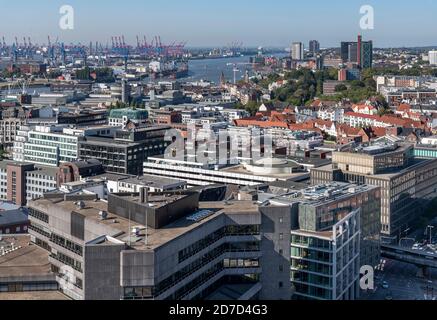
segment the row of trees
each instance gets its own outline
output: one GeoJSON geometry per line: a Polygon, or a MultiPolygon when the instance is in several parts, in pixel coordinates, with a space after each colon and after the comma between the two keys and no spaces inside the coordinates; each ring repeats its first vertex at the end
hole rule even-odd
{"type": "Polygon", "coordinates": [[[334,69],[325,69],[321,71],[313,71],[309,69],[301,69],[299,70],[294,70],[286,74],[284,79],[288,81],[286,85],[276,90],[272,93],[272,99],[278,101],[285,102],[292,105],[303,105],[311,101],[316,97],[321,95],[323,91],[323,82],[327,80],[337,80],[337,71],[334,69]]]}
{"type": "Polygon", "coordinates": [[[99,82],[107,83],[111,83],[116,81],[115,80],[114,74],[112,69],[107,67],[102,68],[90,69],[88,66],[84,68],[76,71],[76,78],[80,80],[93,80],[92,76],[91,78],[91,73],[95,73],[95,80],[99,82]]]}
{"type": "Polygon", "coordinates": [[[124,103],[118,100],[114,103],[110,103],[112,104],[109,106],[110,111],[112,109],[122,109],[126,108],[139,109],[145,109],[145,104],[139,101],[133,99],[130,103],[124,103]]]}

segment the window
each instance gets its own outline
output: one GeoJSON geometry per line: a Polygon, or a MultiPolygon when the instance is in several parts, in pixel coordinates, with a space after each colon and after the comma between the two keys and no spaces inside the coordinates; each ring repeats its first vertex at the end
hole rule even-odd
{"type": "Polygon", "coordinates": [[[279,282],[279,288],[283,288],[283,282],[279,282]]]}

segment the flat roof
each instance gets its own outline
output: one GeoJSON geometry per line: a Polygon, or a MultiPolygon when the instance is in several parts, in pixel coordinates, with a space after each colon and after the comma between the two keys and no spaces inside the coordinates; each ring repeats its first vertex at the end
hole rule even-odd
{"type": "Polygon", "coordinates": [[[169,185],[186,185],[186,181],[183,180],[164,177],[158,177],[150,175],[136,176],[118,174],[108,173],[103,174],[91,177],[93,179],[104,179],[112,181],[116,181],[145,186],[160,188],[163,188],[169,185]]]}
{"type": "Polygon", "coordinates": [[[0,292],[0,300],[18,300],[23,301],[23,300],[27,301],[32,300],[44,301],[65,300],[72,300],[60,291],[30,291],[28,292],[0,292]]]}
{"type": "Polygon", "coordinates": [[[30,243],[30,236],[26,235],[25,236],[9,237],[4,237],[0,242],[0,246],[6,247],[13,243],[15,247],[22,247],[12,252],[8,253],[3,256],[0,256],[0,281],[2,278],[21,277],[37,277],[39,276],[43,277],[52,275],[50,268],[50,264],[48,260],[49,253],[36,245],[30,243]]]}
{"type": "Polygon", "coordinates": [[[191,221],[184,217],[160,229],[154,229],[148,228],[148,247],[144,246],[143,248],[151,249],[155,247],[158,247],[190,231],[195,229],[201,225],[210,221],[225,213],[228,214],[258,214],[258,206],[256,202],[250,201],[238,201],[234,202],[210,202],[203,202],[199,203],[199,211],[204,210],[212,211],[214,213],[199,222],[191,221]]]}
{"type": "MultiPolygon", "coordinates": [[[[413,158],[413,162],[409,165],[403,168],[398,171],[390,173],[383,173],[370,175],[357,173],[359,174],[357,175],[364,176],[373,178],[386,179],[390,179],[397,176],[401,175],[409,171],[418,167],[423,164],[432,162],[433,161],[437,161],[437,159],[427,159],[413,158]]],[[[314,170],[321,171],[330,172],[334,171],[332,164],[312,169],[314,170]]]]}
{"type": "Polygon", "coordinates": [[[304,204],[318,206],[340,200],[344,198],[348,198],[355,194],[356,194],[378,188],[377,186],[363,185],[358,185],[350,183],[335,182],[325,184],[321,184],[304,188],[300,190],[292,190],[288,193],[281,195],[275,196],[268,200],[273,202],[286,203],[294,203],[298,202],[304,204]]]}
{"type": "MultiPolygon", "coordinates": [[[[76,205],[76,201],[60,201],[59,198],[51,200],[42,198],[35,201],[36,207],[41,206],[59,206],[65,210],[77,212],[86,218],[96,223],[101,224],[114,229],[114,234],[102,234],[101,236],[107,235],[127,243],[131,242],[130,246],[137,250],[152,250],[190,231],[207,222],[216,218],[223,213],[230,214],[258,214],[258,202],[250,201],[220,202],[199,202],[199,211],[204,210],[212,211],[212,214],[199,222],[195,222],[187,219],[188,215],[160,229],[147,228],[135,222],[119,216],[109,211],[108,216],[106,220],[101,220],[99,215],[100,211],[108,211],[108,206],[107,202],[101,200],[97,201],[83,201],[85,205],[84,209],[78,210],[76,205]],[[135,227],[139,228],[139,235],[133,235],[131,231],[135,227]],[[147,245],[145,241],[146,231],[148,240],[147,245]],[[116,223],[112,222],[116,219],[116,223]]],[[[95,239],[88,239],[91,241],[95,239]]]]}
{"type": "MultiPolygon", "coordinates": [[[[245,169],[243,164],[239,164],[241,165],[237,165],[220,169],[219,171],[233,173],[244,174],[252,176],[268,177],[273,178],[279,179],[283,179],[285,180],[298,177],[304,175],[308,174],[308,172],[285,173],[281,174],[275,174],[267,172],[265,173],[255,173],[245,169]]],[[[282,167],[285,168],[292,167],[291,165],[289,166],[286,165],[282,167]]]]}
{"type": "Polygon", "coordinates": [[[333,232],[331,231],[317,231],[319,232],[313,231],[304,230],[298,229],[300,230],[293,230],[292,229],[291,234],[304,236],[309,237],[315,237],[324,239],[328,240],[332,240],[333,238],[333,232]]]}

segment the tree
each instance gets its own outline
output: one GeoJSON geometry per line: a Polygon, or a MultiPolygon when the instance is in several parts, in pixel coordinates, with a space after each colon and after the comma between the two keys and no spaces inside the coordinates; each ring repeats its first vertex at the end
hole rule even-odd
{"type": "Polygon", "coordinates": [[[335,87],[335,92],[340,92],[345,91],[347,90],[347,86],[343,84],[340,84],[335,87]]]}
{"type": "Polygon", "coordinates": [[[243,109],[249,113],[250,113],[251,116],[254,116],[259,110],[260,105],[258,102],[254,101],[250,101],[245,105],[241,104],[241,102],[237,102],[235,105],[235,108],[238,109],[243,109]]]}
{"type": "Polygon", "coordinates": [[[76,71],[76,78],[80,80],[90,80],[90,68],[88,67],[86,67],[82,69],[76,71]]]}

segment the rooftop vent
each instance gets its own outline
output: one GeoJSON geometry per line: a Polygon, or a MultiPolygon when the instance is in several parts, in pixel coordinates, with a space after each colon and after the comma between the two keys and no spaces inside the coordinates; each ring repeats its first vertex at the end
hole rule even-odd
{"type": "Polygon", "coordinates": [[[81,200],[81,201],[76,202],[77,209],[80,210],[84,209],[85,207],[85,202],[81,200]]]}
{"type": "Polygon", "coordinates": [[[133,227],[132,230],[132,234],[136,236],[139,236],[140,234],[141,228],[139,227],[133,227]]]}
{"type": "Polygon", "coordinates": [[[106,211],[100,211],[99,214],[101,220],[106,220],[108,217],[108,212],[106,211]]]}

